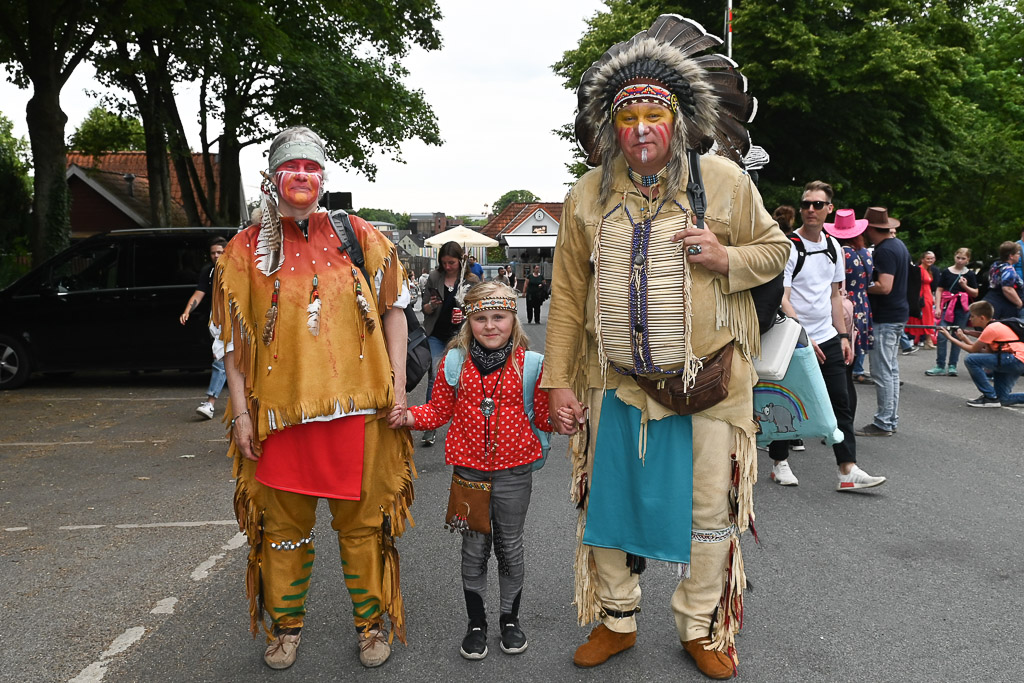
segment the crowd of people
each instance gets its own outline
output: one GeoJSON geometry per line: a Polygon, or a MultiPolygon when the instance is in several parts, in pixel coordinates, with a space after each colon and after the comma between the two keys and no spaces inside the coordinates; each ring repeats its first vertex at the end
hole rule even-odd
{"type": "MultiPolygon", "coordinates": [[[[951,265],[936,267],[936,253],[928,249],[913,260],[899,248],[896,260],[909,263],[906,274],[895,272],[890,246],[902,244],[897,236],[899,221],[889,218],[887,224],[871,224],[871,208],[863,219],[856,220],[852,209],[838,209],[835,223],[824,223],[824,230],[841,244],[846,277],[834,282],[848,299],[854,322],[848,328],[855,358],[849,367],[851,382],[878,386],[879,412],[871,423],[856,433],[863,436],[887,436],[896,432],[897,414],[887,406],[898,406],[898,360],[891,352],[893,334],[904,315],[902,297],[906,298],[906,316],[896,337],[901,355],[910,355],[923,349],[935,351],[935,364],[925,375],[955,377],[962,350],[972,354],[964,361],[970,369],[988,357],[998,360],[995,370],[971,370],[971,376],[982,395],[966,403],[974,408],[1020,405],[1019,394],[1012,394],[1013,383],[1024,371],[1024,344],[1012,328],[998,320],[1023,320],[1024,281],[1021,274],[1021,256],[1024,245],[1024,229],[1019,240],[1000,243],[996,260],[980,273],[970,267],[973,252],[964,246],[954,251],[951,265]],[[986,328],[999,323],[1000,335],[986,334],[984,343],[978,342],[986,328]],[[897,291],[882,292],[891,272],[897,291]],[[869,374],[863,361],[871,357],[873,373],[869,374]],[[988,382],[996,372],[1000,381],[988,382]],[[879,256],[884,254],[885,265],[879,265],[879,256]],[[895,371],[896,387],[891,386],[895,371]],[[898,288],[905,281],[905,290],[898,288]]],[[[796,484],[796,480],[781,456],[780,446],[774,445],[776,469],[772,477],[781,483],[796,484]]],[[[788,233],[796,212],[791,206],[779,206],[773,216],[788,233]]],[[[812,230],[816,216],[801,202],[801,215],[804,221],[798,235],[812,230]]],[[[828,210],[832,210],[829,187],[828,210]]]]}
{"type": "MultiPolygon", "coordinates": [[[[408,636],[396,541],[409,525],[415,475],[411,429],[423,431],[423,445],[433,445],[437,428],[449,423],[443,456],[453,472],[444,524],[461,535],[460,569],[467,626],[457,651],[469,661],[488,656],[487,578],[490,555],[498,561],[500,651],[511,656],[524,653],[529,643],[521,616],[526,581],[524,543],[534,470],[544,462],[548,432],[570,436],[570,500],[577,512],[573,599],[579,624],[597,624],[572,655],[576,667],[596,667],[637,644],[642,576],[649,560],[678,564],[680,580],[669,601],[681,647],[698,671],[713,679],[731,678],[738,670],[736,635],[742,624],[746,584],[740,537],[752,524],[757,458],[753,395],[761,337],[754,291],[783,277],[781,309],[805,327],[844,439],[834,447],[839,491],[870,490],[886,481],[858,466],[857,437],[893,436],[899,428],[899,344],[911,312],[908,282],[936,288],[929,313],[941,322],[935,348],[947,376],[960,350],[986,404],[1024,400],[1009,390],[1024,367],[1024,345],[1007,340],[1014,327],[993,320],[1014,303],[1020,315],[1019,246],[1001,251],[982,301],[959,253],[954,265],[914,281],[909,253],[885,207],[871,207],[860,220],[848,208],[833,212],[834,189],[823,181],[808,182],[799,203],[800,226],[787,237],[776,223],[792,228],[796,210],[766,211],[752,177],[744,169],[734,126],[755,108],[739,79],[711,78],[689,54],[705,45],[699,25],[665,14],[646,32],[609,50],[582,78],[575,134],[593,168],[572,187],[565,202],[549,279],[534,264],[517,284],[509,271],[483,283],[483,269],[454,242],[440,247],[437,267],[412,283],[390,241],[361,218],[318,211],[327,159],[324,142],[305,126],[282,130],[269,147],[261,219],[234,237],[217,257],[210,288],[213,328],[221,344],[230,399],[229,452],[234,462],[236,517],[250,544],[245,582],[252,635],[266,635],[265,663],[276,670],[292,666],[300,649],[313,564],[317,500],[327,498],[353,609],[354,647],[364,667],[381,666],[408,636]],[[432,359],[425,404],[410,407],[406,392],[407,315],[416,293],[432,359]],[[524,296],[528,323],[540,323],[541,304],[550,295],[545,355],[531,351],[517,312],[524,296]],[[866,378],[865,355],[878,402],[872,421],[856,429],[856,377],[866,378]],[[981,332],[976,339],[949,332],[964,315],[981,332]],[[697,153],[713,139],[724,142],[719,155],[697,153]]],[[[785,441],[770,445],[773,481],[796,486],[785,441]]]]}

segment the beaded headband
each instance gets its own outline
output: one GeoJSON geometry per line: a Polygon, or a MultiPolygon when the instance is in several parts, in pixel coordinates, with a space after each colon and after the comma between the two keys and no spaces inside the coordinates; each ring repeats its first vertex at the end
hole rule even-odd
{"type": "Polygon", "coordinates": [[[667,89],[659,85],[648,82],[626,84],[614,97],[611,108],[612,116],[620,109],[633,103],[644,102],[659,104],[668,108],[674,113],[678,110],[679,103],[677,97],[667,89]]]}
{"type": "Polygon", "coordinates": [[[517,303],[515,298],[509,297],[496,297],[483,299],[465,305],[465,315],[468,316],[478,312],[489,310],[507,310],[515,312],[517,309],[517,303]]]}

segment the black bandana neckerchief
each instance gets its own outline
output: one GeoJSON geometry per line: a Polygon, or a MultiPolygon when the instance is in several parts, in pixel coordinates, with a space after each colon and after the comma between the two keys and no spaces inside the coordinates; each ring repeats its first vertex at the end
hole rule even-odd
{"type": "Polygon", "coordinates": [[[487,350],[474,339],[470,343],[469,351],[471,360],[483,377],[493,372],[502,368],[511,354],[513,347],[513,343],[511,338],[504,347],[496,350],[487,350]]]}

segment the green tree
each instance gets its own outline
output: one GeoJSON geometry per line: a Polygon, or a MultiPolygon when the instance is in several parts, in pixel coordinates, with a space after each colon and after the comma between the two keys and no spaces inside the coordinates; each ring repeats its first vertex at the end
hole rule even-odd
{"type": "Polygon", "coordinates": [[[23,88],[32,87],[33,94],[26,107],[26,117],[34,167],[31,242],[33,262],[38,264],[64,247],[70,240],[67,184],[65,179],[66,161],[65,128],[67,117],[60,105],[60,93],[71,74],[99,41],[103,40],[110,22],[122,10],[123,0],[80,0],[74,3],[55,0],[17,0],[6,4],[4,20],[0,24],[0,65],[6,66],[9,80],[23,88]]]}
{"type": "Polygon", "coordinates": [[[539,201],[540,198],[527,190],[513,190],[507,192],[492,204],[492,211],[495,215],[500,214],[510,203],[524,202],[526,203],[539,201]]]}
{"type": "MultiPolygon", "coordinates": [[[[115,49],[107,50],[98,66],[107,79],[131,88],[147,132],[147,150],[164,138],[170,150],[176,175],[182,188],[193,187],[199,209],[217,224],[235,224],[241,211],[240,151],[249,145],[265,143],[288,125],[309,125],[326,140],[330,159],[373,178],[376,172],[371,156],[383,152],[400,161],[400,143],[415,137],[429,144],[441,144],[435,117],[421,91],[409,89],[401,82],[408,74],[400,62],[413,45],[429,50],[441,47],[434,23],[441,18],[434,0],[293,0],[211,0],[202,3],[168,0],[158,3],[131,0],[132,18],[121,26],[115,49]],[[174,102],[173,84],[182,80],[199,82],[200,149],[209,191],[203,192],[174,102]],[[219,173],[215,176],[211,162],[214,145],[220,158],[219,173]],[[209,133],[217,123],[222,130],[218,137],[209,133]]],[[[245,169],[249,176],[261,169],[245,169]]]]}
{"type": "MultiPolygon", "coordinates": [[[[992,3],[970,0],[893,0],[885,4],[871,0],[743,0],[734,13],[734,56],[760,102],[759,113],[750,127],[754,142],[766,148],[773,160],[760,174],[760,189],[769,210],[782,203],[794,203],[804,183],[815,178],[829,181],[837,188],[837,205],[862,210],[869,205],[884,205],[904,222],[901,235],[915,251],[928,247],[950,254],[952,247],[969,246],[987,251],[998,243],[989,228],[1009,236],[1013,217],[1024,214],[1023,167],[1024,132],[1019,125],[1024,105],[1021,56],[1024,51],[1021,1],[992,3]]],[[[554,69],[573,90],[585,69],[611,45],[647,27],[657,14],[672,12],[695,18],[713,33],[720,33],[722,3],[606,0],[607,10],[592,17],[578,47],[565,53],[554,69]]]]}
{"type": "Polygon", "coordinates": [[[97,155],[117,151],[145,151],[144,131],[141,122],[136,118],[109,111],[103,107],[94,107],[69,139],[68,146],[73,149],[91,155],[97,155]]]}
{"type": "Polygon", "coordinates": [[[0,287],[6,286],[13,279],[24,272],[25,268],[18,263],[18,257],[27,253],[30,228],[30,217],[32,205],[32,185],[28,155],[28,142],[23,138],[15,138],[12,132],[14,124],[0,113],[0,185],[6,189],[0,195],[0,287]]]}
{"type": "Polygon", "coordinates": [[[408,228],[410,218],[408,213],[398,213],[385,209],[363,208],[353,213],[367,221],[381,221],[394,224],[398,230],[404,230],[408,228]]]}

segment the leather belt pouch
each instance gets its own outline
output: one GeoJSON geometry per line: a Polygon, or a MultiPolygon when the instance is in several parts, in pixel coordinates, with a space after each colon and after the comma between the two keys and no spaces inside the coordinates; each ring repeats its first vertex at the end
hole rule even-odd
{"type": "Polygon", "coordinates": [[[703,368],[698,372],[693,386],[687,389],[682,377],[678,375],[657,379],[649,379],[640,375],[634,378],[640,388],[662,405],[683,416],[694,414],[709,409],[723,400],[728,396],[728,386],[730,379],[734,344],[730,342],[725,346],[712,358],[704,363],[703,368]]]}
{"type": "Polygon", "coordinates": [[[464,533],[470,531],[486,534],[491,534],[490,511],[490,506],[489,502],[492,485],[490,481],[475,482],[464,479],[453,473],[448,506],[445,518],[445,528],[452,532],[464,533]]]}

